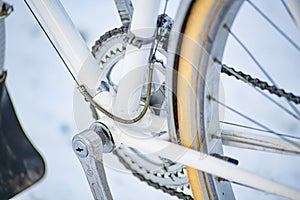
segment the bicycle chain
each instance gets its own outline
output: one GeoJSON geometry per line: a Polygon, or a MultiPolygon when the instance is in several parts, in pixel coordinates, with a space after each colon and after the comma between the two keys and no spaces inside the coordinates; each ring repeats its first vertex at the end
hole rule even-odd
{"type": "Polygon", "coordinates": [[[167,187],[158,183],[151,181],[153,180],[146,179],[143,175],[132,168],[131,167],[119,153],[118,151],[114,151],[113,153],[117,156],[119,160],[126,168],[127,169],[131,171],[134,176],[140,180],[140,181],[145,182],[150,186],[155,188],[156,189],[161,190],[169,195],[178,197],[179,199],[188,200],[193,200],[193,197],[182,192],[177,191],[176,189],[167,187]]]}
{"type": "Polygon", "coordinates": [[[265,90],[272,94],[276,95],[279,97],[283,97],[287,99],[287,100],[295,103],[296,104],[300,104],[300,97],[293,94],[294,93],[287,92],[283,89],[281,89],[274,85],[269,85],[267,82],[259,80],[258,78],[254,78],[249,75],[244,73],[240,71],[235,70],[235,69],[224,64],[219,61],[216,62],[222,66],[221,71],[221,72],[229,76],[233,76],[234,77],[238,80],[251,84],[252,86],[260,88],[261,90],[265,90]]]}

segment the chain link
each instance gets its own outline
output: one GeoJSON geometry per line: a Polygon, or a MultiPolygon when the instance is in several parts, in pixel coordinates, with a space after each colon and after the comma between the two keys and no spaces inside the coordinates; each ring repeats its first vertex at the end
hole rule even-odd
{"type": "Polygon", "coordinates": [[[240,71],[236,71],[235,69],[224,64],[219,61],[215,61],[218,63],[222,66],[221,71],[221,72],[226,74],[226,75],[235,77],[238,80],[240,80],[253,86],[259,88],[259,89],[268,91],[269,93],[277,95],[279,97],[283,97],[287,99],[288,101],[293,102],[296,104],[300,104],[300,97],[293,94],[294,93],[287,92],[283,89],[279,88],[278,87],[274,85],[270,85],[266,82],[262,81],[257,78],[254,78],[249,75],[244,73],[240,71]]]}

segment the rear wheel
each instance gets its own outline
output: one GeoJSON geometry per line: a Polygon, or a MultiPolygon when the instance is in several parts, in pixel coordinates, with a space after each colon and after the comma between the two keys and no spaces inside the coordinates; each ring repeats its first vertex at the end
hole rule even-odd
{"type": "MultiPolygon", "coordinates": [[[[292,28],[284,25],[294,26],[292,22],[296,21],[285,1],[277,2],[289,20],[279,26],[270,19],[256,4],[260,4],[260,0],[255,3],[250,0],[244,1],[218,0],[194,1],[182,1],[174,24],[169,47],[168,63],[171,68],[167,74],[167,86],[172,89],[167,93],[170,100],[169,107],[169,114],[173,117],[169,122],[169,132],[177,132],[177,139],[183,145],[222,159],[229,159],[223,156],[223,144],[241,148],[247,148],[266,151],[269,142],[259,144],[247,136],[243,142],[237,137],[224,140],[227,130],[223,131],[223,127],[234,127],[230,130],[241,129],[247,133],[257,132],[260,137],[264,134],[269,134],[270,138],[275,138],[288,143],[287,147],[280,150],[282,154],[287,154],[288,149],[296,149],[295,155],[299,155],[299,145],[290,138],[299,141],[299,137],[292,134],[299,132],[299,98],[293,94],[299,92],[298,88],[292,83],[298,80],[294,75],[296,68],[291,69],[287,61],[299,58],[300,49],[295,38],[285,33],[292,28]],[[233,70],[222,64],[222,58],[225,51],[225,47],[228,36],[235,42],[247,57],[242,59],[241,67],[255,65],[261,74],[254,74],[267,81],[262,82],[247,75],[233,70]],[[261,35],[268,36],[255,44],[265,51],[252,51],[258,55],[258,59],[239,38],[236,34],[237,30],[232,28],[233,21],[240,10],[244,11],[244,7],[260,17],[263,22],[251,18],[248,22],[257,21],[258,25],[244,30],[248,38],[252,39],[248,45],[252,48],[251,43],[255,35],[261,35]],[[247,83],[245,87],[251,86],[263,100],[255,96],[251,97],[252,93],[251,89],[244,91],[244,87],[235,97],[237,101],[227,101],[236,107],[231,107],[224,102],[220,85],[220,77],[221,71],[247,83]],[[273,62],[268,62],[269,70],[258,61],[269,54],[277,55],[279,59],[274,56],[270,58],[273,62]],[[283,127],[279,125],[282,120],[294,128],[283,127]],[[273,113],[281,113],[276,116],[281,118],[276,125],[273,113]],[[283,83],[284,75],[295,79],[283,83]],[[284,46],[281,41],[267,39],[277,36],[283,40],[284,46]],[[276,50],[287,46],[292,49],[285,49],[278,54],[276,50]],[[267,108],[270,104],[277,108],[276,112],[267,108]],[[256,33],[260,30],[266,30],[270,28],[273,32],[264,33],[264,31],[256,33]],[[224,119],[220,114],[224,113],[222,109],[229,115],[224,119]],[[267,47],[263,48],[264,40],[268,40],[267,47]],[[279,90],[279,84],[285,86],[284,90],[279,90]],[[280,99],[269,94],[273,94],[277,92],[280,99]],[[293,92],[285,95],[285,89],[293,92]],[[288,52],[288,57],[283,61],[286,52],[288,52]],[[226,119],[230,119],[234,123],[228,123],[226,119]],[[231,119],[241,118],[235,122],[231,119]],[[275,69],[277,63],[279,70],[275,69]],[[269,86],[265,87],[267,82],[269,82],[269,86]],[[259,102],[263,102],[260,108],[259,102]],[[287,135],[286,132],[294,132],[287,135]],[[286,133],[279,135],[282,131],[286,133]],[[291,100],[292,95],[295,99],[291,100]],[[234,113],[237,117],[233,118],[234,113]],[[281,27],[285,27],[284,31],[281,27]]],[[[191,168],[187,168],[188,175],[192,190],[195,199],[234,199],[230,182],[191,168]]],[[[236,82],[231,85],[224,83],[231,88],[225,88],[226,95],[229,92],[230,98],[237,87],[232,87],[236,82]]],[[[253,157],[248,154],[246,159],[253,169],[258,169],[249,160],[256,156],[260,157],[259,153],[255,152],[253,157]]],[[[275,158],[274,154],[268,154],[269,162],[275,158]]],[[[278,150],[279,146],[272,146],[271,152],[278,150]]],[[[253,69],[245,67],[246,71],[253,73],[253,69]]],[[[283,169],[279,167],[271,167],[267,172],[271,171],[275,168],[283,169]]],[[[299,32],[294,31],[293,35],[298,36],[299,32]]],[[[234,51],[229,53],[238,53],[234,51]]]]}

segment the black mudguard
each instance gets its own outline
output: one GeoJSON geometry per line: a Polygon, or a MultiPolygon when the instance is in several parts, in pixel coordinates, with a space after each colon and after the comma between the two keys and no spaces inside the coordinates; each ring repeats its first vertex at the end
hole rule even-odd
{"type": "Polygon", "coordinates": [[[6,73],[4,73],[2,77],[0,75],[0,200],[10,198],[24,190],[42,178],[45,172],[45,165],[41,156],[27,138],[18,120],[5,84],[5,79],[6,73]]]}

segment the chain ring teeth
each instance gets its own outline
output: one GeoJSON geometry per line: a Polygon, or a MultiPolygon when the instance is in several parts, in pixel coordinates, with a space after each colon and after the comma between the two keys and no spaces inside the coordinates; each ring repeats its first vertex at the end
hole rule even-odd
{"type": "MultiPolygon", "coordinates": [[[[136,159],[143,159],[141,158],[134,158],[126,153],[123,148],[127,148],[124,146],[115,150],[114,153],[118,157],[120,162],[136,176],[140,180],[145,182],[149,185],[173,196],[176,196],[181,199],[192,199],[191,192],[185,168],[182,166],[178,168],[176,165],[171,169],[165,168],[168,170],[172,170],[177,169],[174,171],[169,171],[162,173],[162,170],[158,170],[153,173],[153,170],[148,169],[144,166],[140,165],[140,162],[136,159]]],[[[113,68],[114,63],[118,59],[123,58],[125,49],[126,49],[126,44],[123,40],[127,32],[127,28],[122,27],[120,28],[116,28],[108,32],[103,35],[97,40],[92,48],[92,53],[96,59],[102,70],[101,79],[102,79],[106,72],[110,70],[109,68],[113,68]],[[118,47],[115,50],[114,47],[118,47]]],[[[161,44],[160,49],[166,45],[161,44]]]]}
{"type": "MultiPolygon", "coordinates": [[[[116,150],[113,153],[118,157],[120,162],[129,170],[132,171],[133,175],[137,177],[140,180],[147,183],[148,185],[157,189],[159,189],[166,193],[170,194],[169,195],[178,197],[180,199],[193,200],[193,198],[191,195],[191,189],[189,184],[179,187],[167,187],[151,180],[146,178],[143,174],[137,172],[129,166],[127,162],[125,161],[123,157],[119,155],[120,151],[116,150]]],[[[146,173],[150,173],[148,170],[146,173]]]]}
{"type": "Polygon", "coordinates": [[[139,163],[134,161],[132,157],[122,150],[122,147],[118,148],[115,153],[120,157],[122,157],[127,164],[131,164],[130,165],[129,171],[130,170],[144,176],[144,178],[149,179],[153,178],[152,179],[152,181],[158,182],[161,184],[167,181],[169,182],[173,182],[173,184],[164,184],[171,188],[174,189],[174,188],[178,189],[178,188],[183,186],[186,187],[189,185],[185,183],[185,181],[187,173],[180,177],[175,175],[178,171],[164,173],[154,172],[140,165],[139,164],[139,163]]]}

